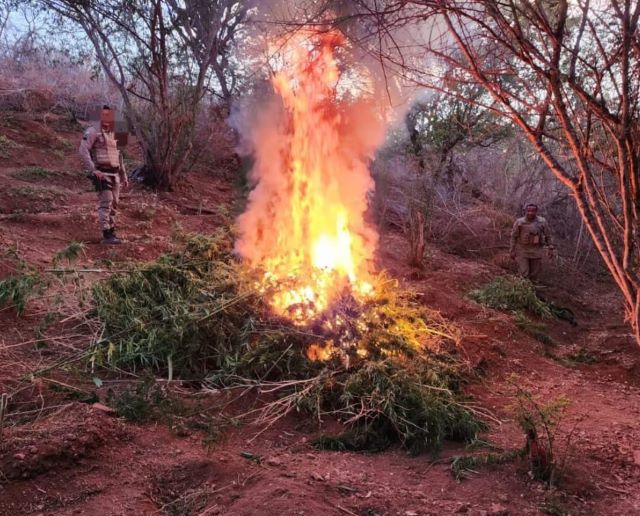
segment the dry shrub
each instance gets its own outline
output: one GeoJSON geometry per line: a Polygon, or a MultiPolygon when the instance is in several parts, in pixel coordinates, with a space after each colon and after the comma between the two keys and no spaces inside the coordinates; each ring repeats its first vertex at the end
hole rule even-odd
{"type": "Polygon", "coordinates": [[[106,103],[116,105],[119,97],[114,88],[104,78],[97,76],[88,64],[75,62],[67,57],[50,50],[43,49],[23,55],[6,55],[0,59],[0,69],[4,70],[0,78],[0,111],[15,111],[33,113],[56,113],[66,115],[74,119],[86,119],[95,106],[106,103]]]}
{"type": "Polygon", "coordinates": [[[15,89],[8,89],[0,94],[0,106],[3,110],[35,112],[51,111],[56,104],[52,90],[42,90],[22,88],[15,89]]]}
{"type": "Polygon", "coordinates": [[[375,181],[375,190],[372,205],[376,221],[381,230],[390,229],[405,231],[408,223],[411,199],[419,200],[418,196],[412,195],[411,186],[416,180],[415,160],[408,156],[398,154],[379,158],[373,163],[372,170],[375,181]]]}
{"type": "Polygon", "coordinates": [[[446,162],[446,173],[442,173],[438,155],[428,148],[424,148],[422,154],[424,171],[419,170],[419,160],[409,147],[405,136],[398,134],[379,152],[372,168],[377,187],[372,205],[380,228],[404,231],[410,241],[413,237],[408,229],[413,206],[419,205],[425,214],[427,237],[447,251],[464,257],[490,259],[505,269],[514,270],[508,254],[510,232],[515,219],[523,215],[523,206],[528,202],[537,202],[541,215],[548,219],[559,258],[556,275],[548,266],[547,281],[562,279],[563,275],[579,269],[590,277],[602,276],[603,265],[587,233],[581,225],[581,220],[574,203],[564,187],[549,172],[544,164],[525,141],[517,137],[511,137],[489,147],[459,145],[449,152],[446,162]]]}
{"type": "Polygon", "coordinates": [[[463,257],[488,258],[505,252],[509,245],[509,237],[513,220],[503,212],[489,204],[478,201],[463,203],[458,203],[439,198],[435,203],[430,237],[441,245],[444,250],[463,257]]]}
{"type": "Polygon", "coordinates": [[[228,110],[224,104],[211,104],[201,109],[196,121],[195,134],[193,142],[193,151],[191,157],[191,166],[206,168],[210,170],[214,169],[224,177],[229,178],[233,172],[237,170],[239,165],[238,157],[235,151],[236,143],[236,136],[233,130],[227,123],[228,110]]]}

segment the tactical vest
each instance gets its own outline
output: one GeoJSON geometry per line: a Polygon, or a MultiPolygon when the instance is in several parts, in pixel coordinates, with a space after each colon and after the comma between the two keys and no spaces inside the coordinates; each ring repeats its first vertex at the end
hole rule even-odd
{"type": "Polygon", "coordinates": [[[544,222],[538,218],[537,218],[532,221],[528,221],[525,219],[520,221],[517,241],[520,245],[531,246],[542,246],[547,244],[548,235],[546,235],[544,222]]]}
{"type": "Polygon", "coordinates": [[[119,156],[119,152],[117,149],[117,143],[114,137],[113,133],[109,133],[102,131],[98,134],[92,149],[92,158],[95,164],[99,168],[119,168],[120,164],[119,156]]]}

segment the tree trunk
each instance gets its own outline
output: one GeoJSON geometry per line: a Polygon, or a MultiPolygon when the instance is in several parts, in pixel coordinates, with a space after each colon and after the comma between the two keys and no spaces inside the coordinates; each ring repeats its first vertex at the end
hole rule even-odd
{"type": "Polygon", "coordinates": [[[409,228],[410,238],[410,264],[417,267],[422,268],[424,267],[424,256],[426,247],[425,238],[425,231],[426,219],[424,214],[418,207],[412,206],[410,214],[409,228]]]}

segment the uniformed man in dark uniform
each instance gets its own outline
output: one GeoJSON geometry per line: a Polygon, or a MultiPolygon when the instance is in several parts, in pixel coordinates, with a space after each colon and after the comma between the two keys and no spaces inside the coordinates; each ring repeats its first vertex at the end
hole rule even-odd
{"type": "Polygon", "coordinates": [[[98,195],[98,218],[103,237],[102,242],[108,244],[118,244],[122,241],[115,236],[115,224],[121,186],[126,188],[128,184],[127,174],[123,163],[122,156],[117,147],[114,130],[114,113],[109,106],[104,105],[101,111],[99,128],[91,126],[85,130],[80,146],[79,151],[82,160],[89,177],[94,184],[98,195]]]}
{"type": "Polygon", "coordinates": [[[540,272],[545,247],[551,257],[554,249],[548,224],[545,218],[537,215],[538,208],[536,204],[531,203],[526,205],[526,213],[524,217],[518,218],[515,222],[511,233],[510,250],[510,257],[516,261],[520,275],[533,281],[537,280],[540,272]]]}

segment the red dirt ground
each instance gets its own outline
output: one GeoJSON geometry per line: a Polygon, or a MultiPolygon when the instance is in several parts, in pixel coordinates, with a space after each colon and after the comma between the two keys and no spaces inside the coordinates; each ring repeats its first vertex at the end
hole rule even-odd
{"type": "MultiPolygon", "coordinates": [[[[461,482],[453,478],[447,458],[465,453],[463,446],[450,444],[436,457],[429,455],[411,457],[399,448],[376,454],[316,451],[309,443],[318,430],[314,422],[292,416],[264,432],[250,425],[226,428],[219,443],[204,446],[202,431],[172,431],[167,424],[128,424],[105,408],[60,398],[60,388],[95,390],[88,373],[69,367],[48,368],[86,342],[86,335],[56,340],[55,335],[72,335],[74,318],[63,317],[47,331],[49,347],[38,347],[36,334],[50,310],[86,310],[74,300],[79,289],[106,275],[101,272],[84,272],[71,281],[54,281],[18,318],[13,309],[0,309],[0,391],[13,394],[0,443],[0,514],[85,515],[217,514],[240,515],[401,515],[640,514],[640,353],[623,321],[622,303],[611,284],[594,282],[577,274],[547,273],[544,295],[573,310],[579,323],[575,327],[559,320],[548,324],[548,332],[556,344],[548,348],[517,328],[512,316],[482,307],[464,298],[467,291],[506,271],[493,263],[460,258],[431,247],[425,272],[405,266],[407,247],[400,234],[383,234],[378,259],[379,265],[420,293],[426,306],[438,310],[462,329],[464,352],[481,376],[466,388],[478,405],[488,409],[496,416],[486,439],[507,450],[521,447],[525,438],[510,416],[515,383],[547,401],[563,396],[571,400],[558,437],[559,456],[566,466],[561,486],[550,490],[529,476],[524,461],[480,469],[461,482]],[[570,363],[565,358],[582,349],[598,360],[591,364],[570,363]],[[569,446],[564,445],[568,432],[572,432],[569,446]]],[[[72,267],[97,270],[119,262],[150,260],[172,248],[177,225],[189,232],[213,232],[229,211],[235,189],[212,172],[196,171],[178,191],[159,195],[135,185],[123,194],[119,233],[128,241],[120,247],[100,245],[95,212],[95,195],[82,175],[74,150],[81,131],[58,119],[36,120],[23,114],[11,114],[0,121],[0,134],[16,143],[3,151],[0,167],[0,244],[3,250],[15,248],[22,258],[40,270],[53,268],[52,257],[72,240],[85,242],[85,252],[72,267]],[[44,167],[61,173],[25,182],[12,175],[28,165],[44,167]]],[[[222,404],[221,393],[198,392],[210,408],[222,404]]],[[[11,272],[15,262],[0,258],[0,279],[11,272]]]]}

